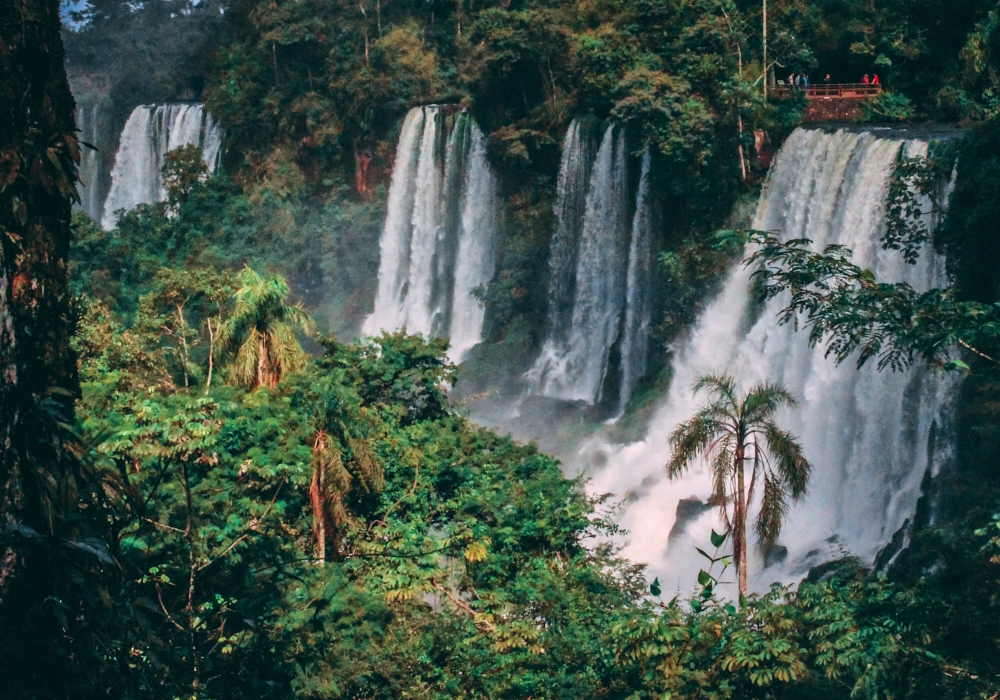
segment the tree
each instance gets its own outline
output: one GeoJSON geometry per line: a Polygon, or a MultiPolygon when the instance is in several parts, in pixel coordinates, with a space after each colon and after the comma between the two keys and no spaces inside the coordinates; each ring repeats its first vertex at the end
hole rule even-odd
{"type": "Polygon", "coordinates": [[[163,169],[164,186],[166,190],[170,209],[174,212],[180,204],[186,201],[191,193],[196,187],[205,183],[209,177],[208,166],[204,161],[202,148],[193,144],[185,144],[166,153],[163,169]]]}
{"type": "Polygon", "coordinates": [[[79,198],[76,189],[80,153],[74,121],[74,101],[66,78],[60,30],[60,3],[55,0],[0,0],[0,185],[0,668],[4,669],[3,695],[10,698],[93,697],[93,692],[116,694],[110,683],[95,691],[97,671],[117,667],[120,662],[104,625],[112,604],[103,585],[107,571],[115,568],[102,541],[85,537],[102,526],[88,488],[89,476],[77,458],[77,445],[70,429],[79,388],[75,359],[70,344],[72,315],[68,283],[71,207],[79,198]]]}
{"type": "Polygon", "coordinates": [[[232,316],[220,327],[218,341],[221,349],[234,356],[232,378],[236,383],[254,388],[264,385],[274,388],[285,373],[304,365],[305,355],[294,334],[295,326],[307,333],[311,327],[309,316],[299,305],[291,306],[284,304],[289,292],[286,281],[280,276],[263,277],[247,266],[240,274],[241,288],[235,293],[236,304],[232,316]]]}
{"type": "Polygon", "coordinates": [[[680,477],[699,456],[707,457],[713,473],[714,489],[713,497],[732,536],[741,597],[746,596],[746,521],[759,481],[763,481],[760,509],[754,528],[759,548],[765,552],[772,548],[779,534],[788,506],[788,497],[797,500],[804,496],[811,467],[791,433],[781,430],[772,418],[779,407],[795,404],[794,398],[780,386],[767,383],[756,385],[741,397],[737,395],[735,381],[727,375],[708,375],[698,379],[694,386],[695,393],[707,388],[711,399],[694,417],[678,426],[668,439],[673,453],[666,467],[670,479],[680,477]],[[749,484],[746,472],[749,465],[749,484]]]}

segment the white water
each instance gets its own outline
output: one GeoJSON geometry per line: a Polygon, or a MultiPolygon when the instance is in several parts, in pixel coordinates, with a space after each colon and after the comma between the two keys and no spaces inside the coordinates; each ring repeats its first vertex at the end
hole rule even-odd
{"type": "Polygon", "coordinates": [[[577,120],[572,120],[564,140],[558,177],[556,200],[553,208],[557,224],[552,238],[550,257],[549,310],[549,338],[552,345],[563,344],[567,341],[572,319],[577,263],[578,240],[586,208],[586,199],[594,157],[593,143],[588,132],[577,120]]]}
{"type": "Polygon", "coordinates": [[[644,157],[631,230],[627,218],[627,158],[624,128],[608,125],[594,160],[589,168],[587,140],[579,124],[573,121],[565,139],[557,196],[557,227],[554,234],[550,262],[550,293],[549,332],[539,357],[526,375],[529,393],[591,404],[601,402],[612,352],[624,325],[625,331],[619,350],[621,377],[617,401],[623,408],[636,381],[645,371],[649,316],[649,259],[652,230],[649,195],[650,157],[644,157]],[[579,213],[582,183],[587,182],[582,218],[579,213]]]}
{"type": "MultiPolygon", "coordinates": [[[[625,500],[619,523],[630,532],[625,556],[650,564],[649,577],[658,576],[667,595],[690,590],[698,570],[705,564],[693,547],[709,548],[710,529],[721,529],[716,511],[707,510],[687,524],[675,522],[679,501],[693,497],[706,502],[712,490],[710,476],[701,464],[678,481],[667,481],[663,467],[668,457],[667,438],[674,428],[698,409],[705,397],[691,395],[696,377],[711,372],[729,372],[743,388],[760,381],[781,382],[798,399],[798,405],[779,414],[778,422],[797,436],[814,468],[807,497],[791,508],[778,543],[787,548],[787,559],[766,568],[754,551],[750,564],[751,587],[762,591],[773,581],[798,581],[812,566],[849,551],[868,563],[915,511],[922,477],[929,468],[933,474],[948,457],[950,401],[955,379],[924,367],[903,373],[879,372],[871,365],[858,370],[851,361],[837,367],[821,347],[809,348],[806,333],[778,325],[777,316],[784,299],[771,300],[754,318],[749,296],[751,271],[739,266],[730,273],[718,297],[708,306],[688,339],[676,347],[673,381],[642,442],[626,445],[589,444],[580,452],[581,466],[593,477],[589,487],[594,493],[612,493],[625,500]],[[667,541],[676,523],[678,532],[667,541]]],[[[852,248],[855,261],[886,281],[907,281],[919,290],[946,284],[943,260],[928,248],[915,266],[906,265],[899,254],[879,246],[890,172],[902,145],[908,154],[926,153],[927,143],[879,139],[867,134],[796,129],[781,149],[759,203],[754,228],[779,232],[784,238],[811,238],[816,251],[833,242],[852,248]]]]}
{"type": "Polygon", "coordinates": [[[167,198],[162,179],[162,169],[166,153],[182,145],[193,144],[202,147],[204,160],[211,174],[218,164],[222,136],[220,128],[200,104],[171,104],[167,105],[143,105],[135,108],[126,123],[122,133],[111,176],[111,186],[104,204],[101,225],[110,231],[116,224],[119,210],[130,210],[139,204],[163,201],[167,198]]]}
{"type": "Polygon", "coordinates": [[[374,311],[366,320],[362,331],[368,335],[405,328],[409,333],[451,337],[450,357],[456,362],[481,339],[484,310],[471,291],[489,282],[494,270],[495,243],[500,211],[496,180],[487,163],[485,137],[467,114],[456,115],[451,133],[444,143],[445,115],[438,106],[412,108],[405,119],[400,136],[388,201],[388,212],[380,243],[379,282],[374,311]]]}
{"type": "Polygon", "coordinates": [[[455,263],[454,286],[450,332],[452,358],[458,360],[472,347],[481,342],[485,308],[473,295],[473,290],[489,283],[494,274],[495,247],[499,209],[498,184],[489,167],[486,157],[486,140],[478,126],[470,122],[469,143],[458,242],[457,258],[455,263]]]}
{"type": "Polygon", "coordinates": [[[636,381],[646,372],[649,346],[648,332],[652,310],[650,291],[652,280],[651,276],[652,210],[649,187],[651,157],[648,152],[642,157],[641,172],[636,201],[636,209],[633,217],[626,283],[626,310],[621,349],[621,382],[619,390],[619,411],[624,411],[636,381]]]}

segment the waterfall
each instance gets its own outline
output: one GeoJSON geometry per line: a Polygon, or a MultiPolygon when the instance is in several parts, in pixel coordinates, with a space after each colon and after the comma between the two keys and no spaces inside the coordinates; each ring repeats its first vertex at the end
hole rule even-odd
{"type": "Polygon", "coordinates": [[[549,337],[553,344],[566,343],[572,319],[579,233],[582,227],[586,206],[586,198],[594,157],[592,138],[578,120],[573,120],[568,129],[563,145],[554,210],[557,224],[552,238],[550,257],[549,310],[549,337]]]}
{"type": "Polygon", "coordinates": [[[126,123],[122,133],[111,176],[111,185],[103,209],[101,220],[102,227],[109,230],[117,224],[117,211],[131,209],[139,204],[165,201],[166,195],[162,180],[162,170],[166,153],[183,145],[192,144],[202,147],[204,160],[211,174],[217,166],[221,147],[221,129],[200,104],[171,104],[167,105],[143,105],[135,108],[126,123]]]}
{"type": "MultiPolygon", "coordinates": [[[[659,576],[666,595],[691,590],[697,569],[705,565],[693,547],[707,547],[710,529],[721,527],[716,511],[706,505],[713,487],[705,466],[696,466],[679,481],[666,480],[667,438],[680,422],[691,417],[706,398],[692,395],[694,379],[709,372],[729,372],[743,389],[759,381],[782,382],[799,403],[777,415],[778,423],[798,436],[814,469],[805,500],[791,507],[777,547],[766,563],[753,551],[749,570],[752,588],[763,591],[773,581],[799,580],[813,566],[848,551],[870,564],[876,554],[914,514],[924,473],[934,474],[949,457],[951,404],[957,379],[920,365],[904,373],[878,372],[871,362],[859,370],[849,361],[837,367],[821,347],[810,348],[806,333],[778,323],[778,312],[786,300],[777,298],[758,308],[750,298],[751,271],[739,265],[731,271],[718,297],[707,307],[688,338],[678,345],[674,358],[672,383],[643,441],[624,446],[593,443],[585,448],[582,467],[590,473],[594,493],[615,493],[626,502],[619,523],[629,534],[626,556],[650,564],[650,576],[659,576]]],[[[927,142],[877,138],[873,134],[797,129],[782,147],[758,204],[754,228],[779,232],[783,238],[811,238],[815,251],[836,243],[853,249],[855,262],[887,281],[907,281],[919,291],[948,284],[943,259],[927,248],[916,265],[907,265],[898,252],[883,250],[879,242],[884,227],[885,203],[893,166],[902,148],[909,156],[927,153],[927,142]]]]}
{"type": "Polygon", "coordinates": [[[80,181],[79,192],[81,200],[80,207],[95,221],[99,220],[101,215],[100,178],[100,161],[98,152],[83,143],[98,147],[100,140],[99,134],[100,122],[100,110],[98,104],[88,106],[80,106],[77,111],[77,126],[81,143],[81,160],[79,169],[80,181]]]}
{"type": "Polygon", "coordinates": [[[457,360],[469,349],[481,341],[485,307],[473,295],[473,290],[489,283],[494,274],[495,243],[499,213],[499,199],[498,184],[489,167],[486,156],[486,140],[480,128],[468,119],[469,138],[467,162],[458,239],[457,257],[455,264],[453,301],[450,332],[452,357],[457,360]]]}
{"type": "Polygon", "coordinates": [[[621,381],[618,402],[627,401],[635,380],[645,371],[648,317],[649,260],[652,230],[648,195],[650,159],[648,155],[643,158],[636,210],[630,231],[627,218],[627,155],[624,129],[613,124],[607,127],[586,178],[588,148],[579,124],[573,121],[565,140],[556,203],[557,223],[550,260],[551,270],[549,332],[538,359],[526,375],[530,392],[559,399],[592,403],[601,402],[612,350],[620,340],[621,381]],[[587,188],[580,217],[581,187],[585,181],[587,188]],[[625,335],[620,338],[624,319],[625,335]]]}
{"type": "Polygon", "coordinates": [[[440,106],[412,108],[403,122],[388,199],[388,211],[380,242],[379,279],[374,311],[365,321],[362,332],[372,336],[384,329],[406,328],[408,332],[451,338],[450,358],[458,362],[466,351],[481,340],[484,311],[472,291],[492,278],[500,208],[497,182],[487,163],[485,137],[468,114],[457,114],[449,134],[446,128],[446,115],[440,106]]]}
{"type": "Polygon", "coordinates": [[[619,411],[624,411],[636,381],[646,372],[649,346],[648,330],[652,313],[650,293],[651,283],[652,206],[649,195],[649,184],[651,157],[648,151],[642,158],[641,171],[636,202],[636,209],[633,217],[626,283],[626,310],[621,349],[621,383],[619,389],[619,411]]]}

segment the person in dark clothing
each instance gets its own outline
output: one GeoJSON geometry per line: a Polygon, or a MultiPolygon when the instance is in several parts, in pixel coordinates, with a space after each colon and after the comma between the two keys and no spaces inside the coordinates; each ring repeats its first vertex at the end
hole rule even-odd
{"type": "Polygon", "coordinates": [[[831,76],[830,74],[826,74],[824,79],[824,83],[828,86],[831,82],[831,76]]]}

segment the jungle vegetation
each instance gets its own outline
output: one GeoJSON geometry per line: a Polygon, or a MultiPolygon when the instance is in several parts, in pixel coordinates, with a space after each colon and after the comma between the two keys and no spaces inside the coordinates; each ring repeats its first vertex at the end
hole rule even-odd
{"type": "MultiPolygon", "coordinates": [[[[955,285],[928,298],[872,279],[841,249],[818,254],[755,233],[764,294],[792,291],[789,311],[845,361],[869,358],[891,365],[922,356],[966,373],[956,473],[928,488],[944,514],[932,520],[923,501],[910,546],[888,568],[846,558],[814,570],[804,582],[731,604],[716,588],[730,584],[732,535],[714,535],[689,597],[667,598],[611,546],[593,543],[615,532],[610,503],[592,498],[539,450],[481,429],[451,410],[447,389],[462,377],[445,357],[445,341],[397,334],[347,342],[371,295],[385,185],[400,120],[410,106],[433,101],[464,103],[486,129],[508,207],[496,278],[485,293],[489,342],[481,346],[478,367],[524,358],[538,341],[560,134],[572,117],[617,118],[655,150],[667,203],[677,213],[658,239],[660,347],[683,327],[737,253],[728,238],[712,236],[764,175],[751,156],[755,129],[778,141],[801,117],[802,104],[763,101],[760,4],[710,0],[415,2],[409,0],[216,2],[92,0],[60,38],[55,2],[0,0],[0,28],[2,296],[2,482],[0,560],[0,693],[10,698],[630,698],[996,698],[1000,688],[1000,477],[994,464],[1000,433],[995,337],[998,239],[997,7],[987,1],[771,2],[768,55],[784,70],[832,72],[839,81],[877,69],[890,89],[876,116],[976,121],[961,146],[961,168],[947,222],[934,235],[901,227],[885,243],[906,253],[929,241],[948,254],[955,285]],[[112,232],[71,211],[78,154],[61,42],[71,79],[109,102],[121,122],[134,102],[203,97],[228,133],[223,172],[208,180],[190,169],[199,159],[177,152],[168,164],[169,201],[130,211],[112,232]]],[[[477,363],[463,369],[475,386],[477,363]]]]}

